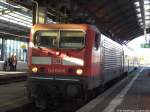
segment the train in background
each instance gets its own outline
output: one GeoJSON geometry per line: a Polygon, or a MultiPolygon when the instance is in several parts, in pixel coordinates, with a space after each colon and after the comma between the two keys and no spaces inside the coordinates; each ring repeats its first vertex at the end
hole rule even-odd
{"type": "Polygon", "coordinates": [[[140,67],[140,66],[141,60],[140,62],[141,58],[136,52],[136,51],[131,48],[130,49],[127,45],[123,45],[124,53],[124,71],[131,72],[134,70],[135,70],[140,67]]]}
{"type": "Polygon", "coordinates": [[[130,63],[126,64],[124,53],[123,46],[112,40],[101,33],[96,26],[91,25],[87,24],[40,24],[32,26],[29,42],[29,64],[28,62],[29,70],[29,74],[27,84],[27,90],[29,99],[35,102],[37,106],[41,108],[45,108],[48,103],[54,101],[57,96],[73,98],[78,99],[86,99],[88,92],[93,90],[98,87],[116,78],[129,71],[129,69],[124,69],[130,66],[130,63]]]}

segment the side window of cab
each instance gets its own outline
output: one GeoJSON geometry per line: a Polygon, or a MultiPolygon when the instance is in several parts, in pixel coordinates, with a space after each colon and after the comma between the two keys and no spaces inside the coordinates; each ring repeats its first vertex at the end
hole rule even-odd
{"type": "Polygon", "coordinates": [[[96,33],[95,36],[95,42],[94,46],[96,49],[97,51],[99,49],[100,45],[100,35],[101,37],[100,33],[96,33]]]}

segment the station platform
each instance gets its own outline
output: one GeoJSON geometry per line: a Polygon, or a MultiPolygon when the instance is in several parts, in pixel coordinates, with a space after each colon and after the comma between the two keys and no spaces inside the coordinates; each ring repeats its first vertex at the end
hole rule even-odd
{"type": "Polygon", "coordinates": [[[27,73],[24,69],[24,71],[0,71],[0,112],[8,112],[10,110],[14,109],[18,107],[20,107],[20,105],[23,105],[28,103],[28,101],[25,94],[25,81],[24,81],[27,77],[27,73]]]}
{"type": "Polygon", "coordinates": [[[140,68],[134,72],[133,72],[130,74],[125,78],[106,91],[102,94],[98,96],[87,104],[82,107],[75,112],[150,112],[150,67],[142,67],[144,68],[140,68]]]}
{"type": "Polygon", "coordinates": [[[19,108],[24,105],[29,103],[29,102],[26,96],[25,91],[25,83],[26,85],[25,81],[23,82],[19,82],[11,83],[3,85],[0,85],[0,91],[1,89],[0,94],[0,112],[10,112],[15,109],[18,108],[19,108]]]}
{"type": "Polygon", "coordinates": [[[21,80],[25,80],[27,77],[27,71],[25,70],[21,70],[23,71],[0,71],[0,84],[6,83],[12,81],[21,80]]]}

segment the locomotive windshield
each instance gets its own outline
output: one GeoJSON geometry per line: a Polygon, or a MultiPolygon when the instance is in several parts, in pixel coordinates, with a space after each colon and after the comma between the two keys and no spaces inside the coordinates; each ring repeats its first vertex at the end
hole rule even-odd
{"type": "Polygon", "coordinates": [[[53,48],[57,47],[57,40],[59,33],[58,31],[39,31],[41,32],[37,32],[35,37],[34,42],[37,46],[44,47],[53,48]]]}
{"type": "Polygon", "coordinates": [[[53,31],[55,30],[51,30],[47,31],[40,31],[36,32],[36,35],[34,39],[34,44],[36,44],[36,45],[41,47],[56,48],[60,48],[75,49],[79,49],[84,47],[84,39],[85,33],[82,31],[78,31],[74,30],[76,31],[68,30],[60,30],[62,31],[58,30],[60,31],[57,30],[53,31]]]}
{"type": "Polygon", "coordinates": [[[84,33],[81,31],[61,31],[60,38],[60,43],[59,41],[60,45],[59,47],[62,48],[83,48],[84,46],[84,33]]]}

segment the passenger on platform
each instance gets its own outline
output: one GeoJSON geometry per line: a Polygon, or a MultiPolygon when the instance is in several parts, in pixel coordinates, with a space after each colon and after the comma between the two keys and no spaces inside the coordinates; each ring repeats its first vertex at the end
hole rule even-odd
{"type": "Polygon", "coordinates": [[[13,65],[12,61],[12,57],[11,55],[8,59],[8,62],[10,70],[11,72],[13,69],[13,65]]]}
{"type": "Polygon", "coordinates": [[[3,70],[6,71],[7,69],[8,61],[7,57],[5,61],[4,60],[3,70]]]}
{"type": "Polygon", "coordinates": [[[16,71],[17,62],[17,58],[15,53],[12,57],[12,59],[13,71],[16,71]]]}

